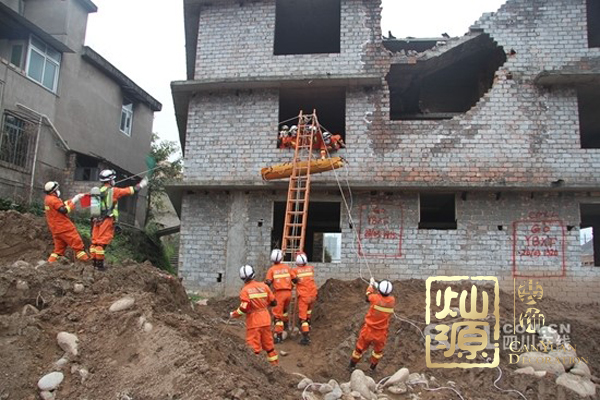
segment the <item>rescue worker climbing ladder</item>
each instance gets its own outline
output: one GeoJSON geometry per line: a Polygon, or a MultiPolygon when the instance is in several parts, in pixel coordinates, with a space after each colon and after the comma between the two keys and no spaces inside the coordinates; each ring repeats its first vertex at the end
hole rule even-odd
{"type": "Polygon", "coordinates": [[[113,170],[104,170],[100,172],[99,180],[105,184],[100,189],[101,202],[100,200],[100,216],[92,219],[92,237],[90,251],[96,270],[104,271],[105,248],[111,243],[114,236],[114,225],[118,220],[118,200],[123,197],[132,195],[146,187],[148,183],[148,178],[144,177],[137,185],[124,188],[115,187],[116,172],[113,170]]]}
{"type": "Polygon", "coordinates": [[[238,318],[246,314],[246,343],[253,349],[254,353],[258,355],[263,349],[267,354],[267,360],[274,365],[278,365],[278,355],[275,349],[273,338],[271,331],[271,318],[267,307],[270,305],[274,307],[277,303],[273,294],[266,284],[254,280],[255,275],[254,268],[249,265],[245,265],[240,268],[239,275],[244,282],[244,286],[240,292],[240,305],[237,310],[230,312],[230,318],[238,318]]]}
{"type": "Polygon", "coordinates": [[[45,213],[48,226],[53,238],[54,248],[52,253],[48,259],[49,264],[55,262],[64,255],[67,247],[71,247],[75,253],[76,258],[81,261],[88,261],[90,256],[85,252],[83,242],[75,226],[67,215],[73,211],[79,201],[84,195],[80,194],[75,195],[72,199],[63,202],[60,198],[59,182],[51,181],[45,184],[44,190],[46,194],[44,202],[45,213]]]}
{"type": "Polygon", "coordinates": [[[355,349],[352,354],[349,368],[354,369],[361,358],[364,351],[368,349],[371,344],[373,345],[373,350],[371,354],[371,370],[375,370],[376,367],[383,355],[383,351],[387,338],[390,317],[394,314],[395,297],[390,295],[393,288],[391,282],[383,279],[378,285],[372,277],[366,292],[367,301],[370,303],[370,307],[365,318],[365,322],[360,332],[355,349]]]}
{"type": "Polygon", "coordinates": [[[278,249],[274,249],[271,253],[271,260],[273,264],[267,273],[265,283],[273,288],[277,304],[272,310],[275,321],[275,325],[276,343],[281,343],[282,337],[285,326],[289,321],[289,317],[288,310],[291,299],[293,286],[292,281],[296,279],[294,271],[286,264],[282,263],[283,259],[283,252],[278,249]]]}

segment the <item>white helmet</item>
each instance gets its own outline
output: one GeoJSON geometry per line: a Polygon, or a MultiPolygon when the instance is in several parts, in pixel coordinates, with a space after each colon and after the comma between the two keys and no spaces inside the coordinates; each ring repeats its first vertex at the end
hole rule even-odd
{"type": "Polygon", "coordinates": [[[302,252],[302,253],[297,254],[296,259],[296,265],[301,266],[306,265],[307,263],[307,258],[306,254],[302,252]]]}
{"type": "Polygon", "coordinates": [[[244,265],[239,269],[240,278],[245,281],[249,280],[254,278],[255,274],[254,269],[251,265],[244,265]]]}
{"type": "Polygon", "coordinates": [[[59,186],[58,182],[54,181],[50,181],[45,184],[44,189],[45,193],[49,194],[53,193],[58,190],[59,186]]]}
{"type": "Polygon", "coordinates": [[[325,131],[324,133],[323,131],[323,138],[326,139],[331,138],[331,136],[332,136],[330,132],[325,131]]]}
{"type": "Polygon", "coordinates": [[[278,263],[282,261],[283,259],[283,254],[281,250],[279,249],[273,249],[271,253],[270,258],[273,263],[278,263]]]}
{"type": "Polygon", "coordinates": [[[109,182],[115,179],[116,177],[116,173],[114,170],[108,169],[104,169],[106,170],[102,170],[99,175],[99,180],[102,182],[109,182]]]}
{"type": "Polygon", "coordinates": [[[295,125],[292,125],[290,129],[290,132],[295,133],[296,133],[296,132],[298,129],[299,128],[295,125]]]}
{"type": "Polygon", "coordinates": [[[390,281],[386,280],[382,280],[378,285],[378,289],[381,294],[385,296],[389,295],[392,292],[393,288],[392,284],[390,281]]]}
{"type": "Polygon", "coordinates": [[[289,129],[290,128],[286,125],[282,125],[281,128],[281,130],[288,131],[289,129]]]}

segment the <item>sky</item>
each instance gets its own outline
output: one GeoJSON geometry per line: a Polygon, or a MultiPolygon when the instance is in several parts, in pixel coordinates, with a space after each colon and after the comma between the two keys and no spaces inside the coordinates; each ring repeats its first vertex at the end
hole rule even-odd
{"type": "MultiPolygon", "coordinates": [[[[156,113],[153,130],[163,140],[179,141],[170,87],[170,81],[186,80],[185,61],[185,47],[183,13],[183,0],[92,0],[98,7],[98,12],[89,16],[86,38],[86,44],[94,49],[163,105],[162,111],[156,113]]],[[[386,37],[389,30],[396,38],[409,37],[440,37],[443,32],[453,37],[464,35],[472,24],[485,12],[495,12],[506,0],[382,0],[382,32],[386,37]]]]}

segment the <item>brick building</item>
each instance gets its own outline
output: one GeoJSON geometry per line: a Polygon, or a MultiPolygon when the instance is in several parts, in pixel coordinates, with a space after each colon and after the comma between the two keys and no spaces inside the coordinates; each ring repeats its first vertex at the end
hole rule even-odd
{"type": "MultiPolygon", "coordinates": [[[[510,0],[495,13],[484,14],[462,38],[395,39],[382,37],[380,0],[337,0],[294,2],[283,0],[184,0],[188,80],[171,83],[185,159],[184,182],[169,189],[181,215],[180,273],[188,288],[210,293],[234,293],[239,286],[238,267],[246,262],[265,270],[270,249],[280,243],[287,186],[286,182],[262,182],[260,168],[291,160],[291,151],[275,148],[279,123],[316,108],[321,125],[344,136],[348,148],[339,152],[348,162],[345,169],[313,176],[306,249],[322,282],[329,277],[349,279],[368,274],[369,267],[377,279],[425,278],[435,275],[496,275],[505,289],[513,288],[513,277],[540,276],[547,295],[580,301],[593,301],[600,278],[600,268],[582,266],[579,229],[598,226],[600,213],[600,48],[600,5],[592,0],[510,0]]],[[[594,241],[595,254],[600,256],[600,241],[594,241]]]]}

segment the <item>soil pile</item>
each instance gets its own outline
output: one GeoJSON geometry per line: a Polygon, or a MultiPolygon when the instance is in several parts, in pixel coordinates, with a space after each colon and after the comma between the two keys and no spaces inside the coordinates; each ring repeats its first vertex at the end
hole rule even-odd
{"type": "Polygon", "coordinates": [[[255,357],[240,338],[221,332],[224,325],[220,319],[194,311],[179,280],[164,274],[149,264],[137,264],[115,267],[104,273],[96,272],[90,266],[66,265],[45,265],[35,268],[20,261],[11,266],[0,264],[0,374],[3,382],[0,386],[0,399],[37,399],[36,384],[41,377],[52,371],[63,371],[65,378],[56,392],[56,399],[230,399],[235,396],[246,399],[297,399],[298,391],[293,388],[297,381],[266,362],[265,357],[255,357]],[[66,365],[59,367],[54,364],[65,355],[57,343],[57,334],[62,331],[77,335],[79,342],[78,355],[70,356],[66,365]],[[116,312],[109,312],[110,305],[126,296],[136,301],[131,308],[116,312]]]}
{"type": "Polygon", "coordinates": [[[35,263],[39,260],[43,260],[47,259],[53,248],[52,239],[48,229],[44,218],[29,214],[22,214],[13,210],[0,212],[0,263],[5,264],[18,260],[23,260],[35,263]]]}

